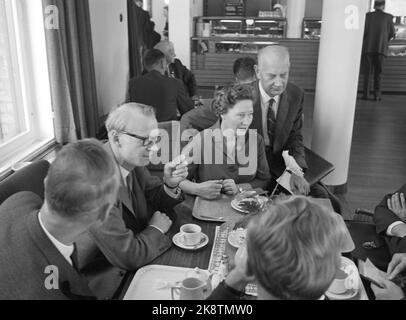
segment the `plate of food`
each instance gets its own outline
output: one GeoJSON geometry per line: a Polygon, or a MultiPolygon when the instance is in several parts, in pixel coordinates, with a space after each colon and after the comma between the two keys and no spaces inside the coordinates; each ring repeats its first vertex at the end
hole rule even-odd
{"type": "Polygon", "coordinates": [[[246,235],[246,229],[242,228],[237,228],[237,229],[230,231],[228,237],[228,241],[232,247],[239,248],[244,245],[245,245],[246,235]]]}
{"type": "Polygon", "coordinates": [[[257,213],[261,211],[264,207],[268,199],[267,197],[258,195],[257,191],[246,191],[237,195],[231,202],[231,207],[239,212],[248,214],[251,213],[257,213]]]}

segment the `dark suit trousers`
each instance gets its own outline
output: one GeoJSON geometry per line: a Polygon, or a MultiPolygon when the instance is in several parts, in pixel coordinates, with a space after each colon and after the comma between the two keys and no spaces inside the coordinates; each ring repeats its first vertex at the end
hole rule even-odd
{"type": "Polygon", "coordinates": [[[375,97],[379,97],[381,93],[381,75],[383,67],[384,55],[377,53],[367,53],[362,55],[362,66],[364,81],[363,89],[363,93],[364,97],[367,97],[369,93],[369,79],[372,72],[374,73],[374,91],[375,97]]]}

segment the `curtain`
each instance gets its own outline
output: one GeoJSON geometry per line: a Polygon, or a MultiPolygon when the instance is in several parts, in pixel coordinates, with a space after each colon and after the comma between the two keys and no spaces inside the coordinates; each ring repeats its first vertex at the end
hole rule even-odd
{"type": "Polygon", "coordinates": [[[142,10],[135,4],[135,0],[127,0],[128,18],[128,31],[129,41],[130,75],[130,79],[137,76],[141,75],[143,68],[143,53],[144,49],[143,26],[143,19],[144,19],[142,10]]]}
{"type": "Polygon", "coordinates": [[[96,89],[89,7],[88,0],[42,0],[44,10],[49,6],[57,6],[58,12],[59,28],[55,29],[45,28],[49,73],[51,85],[51,96],[54,116],[55,135],[57,142],[64,144],[70,142],[89,137],[95,137],[99,127],[99,119],[96,89]]]}

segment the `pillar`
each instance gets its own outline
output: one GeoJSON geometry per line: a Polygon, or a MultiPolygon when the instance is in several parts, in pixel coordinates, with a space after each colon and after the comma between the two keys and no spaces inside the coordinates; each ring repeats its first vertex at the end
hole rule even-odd
{"type": "Polygon", "coordinates": [[[302,25],[305,14],[306,4],[306,0],[287,0],[287,11],[286,15],[287,19],[287,38],[301,38],[302,32],[302,25]]]}
{"type": "Polygon", "coordinates": [[[365,16],[368,8],[369,0],[323,0],[321,37],[320,41],[318,67],[316,84],[315,105],[313,120],[312,143],[312,150],[319,154],[334,164],[335,170],[323,180],[324,184],[335,186],[345,186],[347,181],[354,119],[358,83],[365,16]]]}
{"type": "Polygon", "coordinates": [[[203,15],[203,0],[169,0],[169,40],[174,43],[176,55],[186,67],[190,68],[191,56],[191,38],[194,32],[193,17],[203,15]]]}

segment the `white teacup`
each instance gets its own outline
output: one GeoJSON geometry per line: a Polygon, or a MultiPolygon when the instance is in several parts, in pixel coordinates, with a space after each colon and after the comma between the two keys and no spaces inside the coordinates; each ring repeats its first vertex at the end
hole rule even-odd
{"type": "Polygon", "coordinates": [[[180,229],[181,233],[180,237],[182,238],[184,244],[188,246],[192,246],[196,245],[200,243],[202,237],[201,232],[201,227],[195,224],[184,224],[186,225],[182,225],[180,229]]]}
{"type": "Polygon", "coordinates": [[[357,273],[353,270],[352,266],[348,266],[344,268],[345,270],[342,268],[337,271],[335,279],[334,279],[329,288],[328,291],[335,294],[343,294],[347,291],[353,289],[358,289],[357,273]]]}

